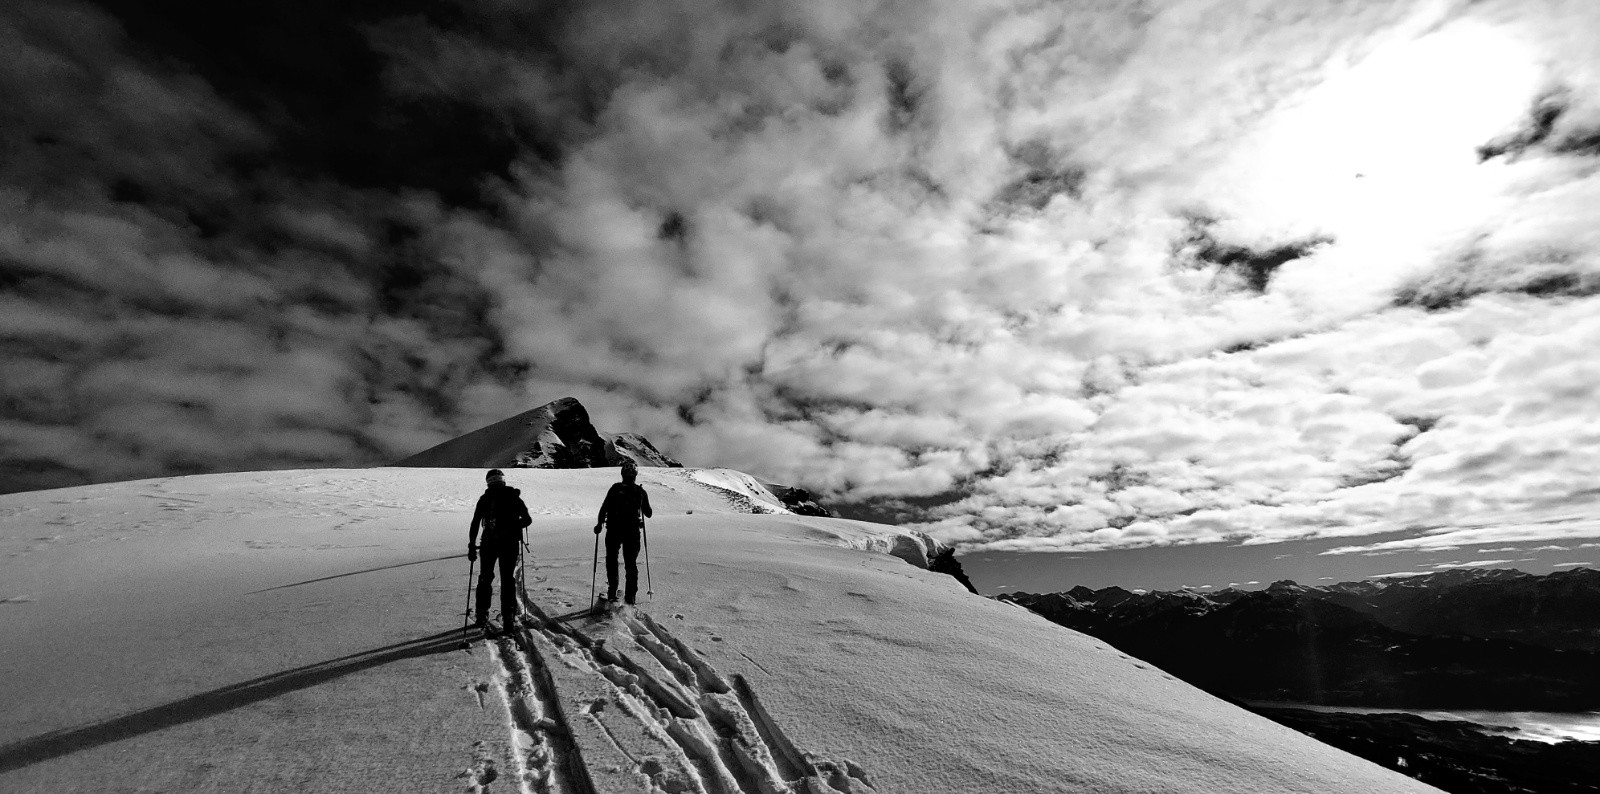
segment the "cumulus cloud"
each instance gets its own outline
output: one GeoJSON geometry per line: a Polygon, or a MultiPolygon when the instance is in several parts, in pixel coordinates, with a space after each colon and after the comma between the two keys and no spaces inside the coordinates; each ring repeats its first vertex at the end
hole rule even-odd
{"type": "Polygon", "coordinates": [[[381,463],[560,396],[577,396],[606,427],[641,431],[687,462],[738,467],[819,491],[838,504],[876,505],[945,539],[993,549],[1061,551],[1225,541],[1257,543],[1411,530],[1416,549],[1594,536],[1594,350],[1600,103],[1594,8],[1579,2],[1278,2],[1127,4],[621,2],[576,4],[420,3],[350,12],[313,3],[231,4],[160,18],[117,4],[18,2],[0,11],[12,53],[0,63],[6,157],[0,163],[0,467],[5,489],[230,468],[381,463]]]}

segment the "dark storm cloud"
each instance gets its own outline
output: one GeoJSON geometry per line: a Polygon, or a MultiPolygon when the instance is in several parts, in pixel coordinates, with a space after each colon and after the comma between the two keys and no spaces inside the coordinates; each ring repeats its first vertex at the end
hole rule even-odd
{"type": "Polygon", "coordinates": [[[445,104],[397,98],[382,91],[383,62],[366,42],[361,15],[338,16],[315,4],[114,4],[21,3],[0,12],[11,51],[0,63],[6,157],[0,168],[0,276],[6,307],[0,326],[8,348],[0,442],[8,490],[148,475],[271,466],[375,462],[422,443],[475,387],[498,384],[516,369],[499,358],[484,287],[437,264],[437,229],[453,201],[469,204],[511,161],[502,128],[445,104]]]}
{"type": "Polygon", "coordinates": [[[1580,101],[1569,87],[1561,87],[1541,94],[1530,109],[1527,117],[1519,128],[1480,146],[1477,150],[1479,161],[1484,162],[1499,157],[1515,158],[1532,153],[1574,156],[1600,156],[1600,125],[1592,118],[1583,118],[1594,114],[1572,113],[1574,103],[1580,101]]]}
{"type": "Polygon", "coordinates": [[[1477,153],[1480,162],[1503,156],[1515,156],[1546,142],[1555,131],[1557,121],[1567,111],[1571,97],[1564,91],[1552,91],[1541,95],[1535,102],[1521,128],[1479,147],[1477,153]]]}
{"type": "Polygon", "coordinates": [[[1174,245],[1174,262],[1192,268],[1212,271],[1229,278],[1244,288],[1259,293],[1265,292],[1274,273],[1287,263],[1310,256],[1319,248],[1336,242],[1332,238],[1318,237],[1258,247],[1233,244],[1216,239],[1217,220],[1203,215],[1190,214],[1188,233],[1174,245]]]}
{"type": "Polygon", "coordinates": [[[397,94],[387,85],[390,57],[370,31],[393,20],[436,20],[443,25],[468,23],[465,14],[451,4],[418,1],[329,3],[312,0],[248,0],[236,3],[210,3],[197,0],[114,0],[101,6],[124,28],[132,51],[161,59],[211,87],[223,101],[249,115],[272,140],[272,150],[245,167],[266,167],[333,180],[357,188],[421,188],[437,193],[450,204],[477,202],[482,180],[503,175],[520,152],[515,123],[472,99],[397,94]]]}

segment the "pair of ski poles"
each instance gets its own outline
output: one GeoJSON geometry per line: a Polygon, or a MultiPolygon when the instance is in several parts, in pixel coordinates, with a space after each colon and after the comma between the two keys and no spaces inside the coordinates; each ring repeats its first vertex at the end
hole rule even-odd
{"type": "MultiPolygon", "coordinates": [[[[474,578],[476,555],[469,556],[469,572],[467,592],[467,604],[463,614],[463,622],[461,648],[466,648],[471,645],[467,637],[468,625],[472,609],[472,599],[475,582],[474,578]]],[[[517,571],[517,588],[524,602],[528,602],[525,585],[525,563],[526,539],[519,542],[519,557],[517,571]]],[[[507,584],[502,581],[502,588],[507,584]]]]}
{"type": "MultiPolygon", "coordinates": [[[[653,583],[650,570],[648,546],[648,535],[645,523],[641,521],[640,528],[643,545],[647,578],[647,596],[653,596],[653,583]]],[[[598,558],[599,532],[595,532],[594,555],[591,570],[591,597],[589,601],[591,605],[595,604],[598,558]]]]}

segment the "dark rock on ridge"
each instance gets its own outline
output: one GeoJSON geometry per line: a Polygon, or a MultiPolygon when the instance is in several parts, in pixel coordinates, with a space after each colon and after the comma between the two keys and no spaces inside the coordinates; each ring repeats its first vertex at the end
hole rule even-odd
{"type": "Polygon", "coordinates": [[[928,569],[932,571],[945,574],[954,578],[975,595],[979,592],[964,571],[963,567],[956,557],[954,547],[946,547],[941,549],[930,559],[928,569]]]}
{"type": "MultiPolygon", "coordinates": [[[[570,469],[577,468],[619,467],[630,462],[640,467],[681,468],[682,464],[658,449],[645,437],[634,432],[606,433],[596,430],[584,405],[569,396],[442,443],[391,465],[410,467],[514,468],[570,469]]],[[[787,509],[801,516],[835,517],[833,511],[822,505],[811,492],[797,487],[760,483],[778,498],[787,509]]]]}
{"type": "Polygon", "coordinates": [[[787,509],[799,515],[823,517],[834,517],[834,513],[822,505],[811,492],[800,488],[763,482],[760,484],[779,499],[787,509]]]}

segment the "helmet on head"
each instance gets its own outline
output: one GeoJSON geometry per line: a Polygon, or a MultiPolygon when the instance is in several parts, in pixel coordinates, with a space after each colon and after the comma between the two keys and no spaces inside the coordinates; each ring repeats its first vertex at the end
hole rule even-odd
{"type": "Polygon", "coordinates": [[[638,473],[637,466],[630,462],[624,464],[621,468],[621,474],[624,479],[630,481],[636,478],[638,473]]]}
{"type": "Polygon", "coordinates": [[[486,475],[486,482],[491,483],[497,482],[504,483],[505,479],[504,474],[500,469],[491,469],[486,475]]]}

